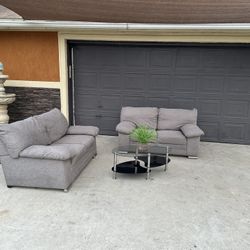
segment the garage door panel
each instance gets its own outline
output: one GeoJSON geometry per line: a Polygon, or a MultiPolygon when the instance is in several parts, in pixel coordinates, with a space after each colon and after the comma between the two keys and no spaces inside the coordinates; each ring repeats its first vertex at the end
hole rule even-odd
{"type": "Polygon", "coordinates": [[[87,115],[85,116],[97,117],[98,114],[100,114],[99,110],[96,109],[98,108],[87,108],[79,107],[81,108],[76,108],[75,111],[76,115],[84,116],[87,115]]]}
{"type": "Polygon", "coordinates": [[[88,67],[91,67],[92,64],[95,69],[97,63],[98,63],[96,52],[94,47],[89,46],[83,47],[85,48],[76,46],[74,49],[74,63],[75,67],[77,67],[81,68],[80,64],[81,65],[84,65],[88,67]],[[85,54],[84,55],[84,56],[81,55],[85,54]]]}
{"type": "Polygon", "coordinates": [[[231,71],[224,68],[220,68],[218,67],[219,68],[214,67],[216,68],[211,68],[203,66],[204,67],[200,69],[199,73],[202,75],[212,76],[217,75],[224,76],[229,74],[230,72],[231,71]]]}
{"type": "Polygon", "coordinates": [[[154,68],[155,66],[158,70],[159,66],[161,68],[172,68],[173,66],[173,60],[175,56],[175,54],[173,50],[167,49],[152,49],[152,50],[150,53],[150,58],[149,60],[150,66],[154,68]]]}
{"type": "Polygon", "coordinates": [[[76,125],[95,126],[99,127],[100,125],[99,120],[95,117],[97,116],[91,115],[82,114],[77,114],[75,123],[76,125]]]}
{"type": "Polygon", "coordinates": [[[148,90],[157,91],[167,91],[167,92],[171,91],[172,87],[172,79],[171,75],[163,74],[151,74],[153,75],[149,75],[148,82],[148,90]]]}
{"type": "Polygon", "coordinates": [[[232,50],[226,54],[228,54],[227,60],[227,64],[228,62],[230,68],[233,69],[242,69],[244,70],[249,69],[250,61],[250,52],[248,49],[244,48],[239,48],[235,50],[232,50]]]}
{"type": "Polygon", "coordinates": [[[76,117],[77,122],[87,125],[86,123],[98,124],[103,134],[115,134],[114,129],[119,120],[121,106],[153,106],[169,108],[175,108],[198,109],[198,123],[205,132],[204,140],[211,141],[241,143],[250,144],[250,48],[233,46],[199,46],[163,45],[157,46],[132,44],[128,45],[96,44],[83,44],[77,45],[74,50],[75,80],[75,89],[74,94],[76,117]]]}
{"type": "Polygon", "coordinates": [[[143,48],[128,48],[130,49],[126,49],[125,54],[126,66],[133,67],[139,67],[144,68],[146,65],[146,50],[143,48]]]}
{"type": "Polygon", "coordinates": [[[176,76],[173,81],[174,82],[173,87],[175,91],[180,92],[195,92],[196,90],[196,77],[192,76],[176,76]]]}
{"type": "Polygon", "coordinates": [[[242,141],[245,139],[246,132],[246,126],[245,124],[241,124],[233,123],[227,122],[229,123],[224,123],[222,124],[220,129],[221,133],[221,140],[224,141],[229,141],[233,142],[242,141]]]}
{"type": "Polygon", "coordinates": [[[197,71],[199,67],[200,62],[199,57],[200,59],[200,50],[198,49],[191,49],[187,50],[186,48],[181,48],[183,49],[178,49],[176,53],[176,61],[175,66],[177,71],[178,70],[185,69],[192,70],[193,67],[193,70],[197,71]]]}
{"type": "Polygon", "coordinates": [[[98,94],[96,90],[97,89],[82,88],[80,89],[76,88],[76,92],[78,93],[75,93],[76,97],[75,96],[75,100],[80,100],[84,97],[82,96],[93,96],[93,98],[97,98],[98,100],[98,94]]]}
{"type": "Polygon", "coordinates": [[[182,67],[178,68],[176,67],[173,71],[174,75],[177,76],[182,76],[180,75],[186,76],[190,76],[197,75],[202,71],[198,68],[190,68],[186,67],[185,69],[184,67],[180,68],[182,67]]]}
{"type": "Polygon", "coordinates": [[[249,54],[249,52],[243,49],[243,51],[241,51],[238,49],[234,50],[226,51],[228,53],[225,53],[226,62],[230,69],[235,69],[242,68],[246,67],[245,63],[247,62],[246,60],[247,58],[245,56],[246,53],[249,54]]]}
{"type": "Polygon", "coordinates": [[[145,84],[146,75],[145,74],[135,73],[129,73],[125,75],[124,88],[129,89],[140,90],[144,88],[145,84]]]}
{"type": "Polygon", "coordinates": [[[76,87],[79,88],[90,88],[94,89],[97,88],[97,73],[89,72],[77,72],[77,74],[75,74],[75,79],[76,87]]]}
{"type": "Polygon", "coordinates": [[[145,97],[143,96],[123,96],[122,105],[125,106],[145,106],[145,97]]]}
{"type": "Polygon", "coordinates": [[[236,68],[229,68],[227,74],[228,75],[230,75],[230,77],[250,77],[250,75],[249,68],[237,67],[239,68],[234,67],[236,68]]]}
{"type": "Polygon", "coordinates": [[[119,122],[119,117],[105,117],[103,116],[100,121],[100,125],[101,131],[100,129],[100,134],[105,134],[116,135],[117,133],[115,131],[116,126],[119,122]]]}
{"type": "Polygon", "coordinates": [[[204,69],[205,68],[210,68],[214,69],[215,68],[219,68],[226,69],[227,64],[228,60],[225,60],[226,51],[223,49],[213,49],[209,48],[207,49],[203,49],[201,52],[201,63],[204,69]]]}
{"type": "Polygon", "coordinates": [[[88,108],[94,108],[98,107],[99,103],[99,97],[95,95],[85,95],[81,94],[83,95],[77,95],[75,99],[75,105],[76,103],[75,108],[77,109],[81,109],[81,107],[88,108]]]}
{"type": "Polygon", "coordinates": [[[235,101],[225,101],[223,107],[223,115],[229,117],[237,117],[241,118],[243,117],[247,118],[249,115],[249,102],[245,101],[237,101],[233,100],[235,101]]]}
{"type": "Polygon", "coordinates": [[[199,115],[206,116],[220,116],[221,107],[222,103],[220,100],[212,99],[213,100],[209,99],[210,100],[202,99],[204,100],[200,100],[199,103],[198,107],[199,115]]]}
{"type": "Polygon", "coordinates": [[[99,56],[98,55],[98,60],[100,65],[106,67],[111,67],[112,69],[117,68],[119,68],[122,62],[121,63],[121,58],[124,58],[123,51],[118,51],[111,47],[109,47],[107,48],[101,49],[98,51],[97,52],[99,56]]]}
{"type": "Polygon", "coordinates": [[[99,81],[100,85],[99,83],[101,89],[106,89],[113,90],[114,88],[115,85],[117,90],[121,88],[121,84],[119,84],[121,81],[121,75],[119,73],[111,72],[106,72],[104,73],[100,73],[100,77],[99,81]]]}
{"type": "Polygon", "coordinates": [[[100,100],[100,106],[102,110],[109,111],[120,110],[122,105],[121,99],[120,95],[116,96],[109,96],[111,95],[107,96],[103,95],[100,98],[101,102],[100,100]]]}
{"type": "Polygon", "coordinates": [[[213,122],[199,121],[198,124],[200,128],[204,131],[206,131],[205,135],[202,138],[202,140],[209,141],[217,141],[219,137],[220,125],[220,123],[218,122],[213,122]]]}
{"type": "Polygon", "coordinates": [[[146,98],[146,100],[147,106],[158,107],[170,107],[170,98],[167,97],[163,98],[159,97],[157,98],[158,97],[152,98],[154,97],[150,97],[146,98]]]}
{"type": "Polygon", "coordinates": [[[250,78],[242,77],[227,77],[225,80],[225,90],[227,93],[236,94],[234,93],[243,94],[250,94],[250,78]]]}
{"type": "Polygon", "coordinates": [[[173,76],[175,73],[175,69],[170,67],[160,68],[162,67],[151,67],[153,68],[149,68],[143,72],[142,73],[146,72],[149,75],[147,76],[156,75],[166,75],[173,76]]]}
{"type": "Polygon", "coordinates": [[[193,98],[183,98],[175,97],[171,97],[170,104],[170,108],[178,108],[182,109],[184,106],[186,109],[190,109],[197,108],[196,104],[196,100],[193,98]]]}
{"type": "Polygon", "coordinates": [[[218,93],[222,93],[224,89],[224,77],[218,76],[212,76],[214,77],[208,76],[200,76],[197,80],[199,92],[204,93],[213,93],[217,94],[218,93]]]}

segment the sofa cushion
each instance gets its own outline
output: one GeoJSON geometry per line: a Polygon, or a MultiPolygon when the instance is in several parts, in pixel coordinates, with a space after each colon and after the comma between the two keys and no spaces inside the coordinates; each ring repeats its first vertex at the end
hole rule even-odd
{"type": "Polygon", "coordinates": [[[9,155],[9,154],[4,143],[0,140],[0,156],[9,155]]]}
{"type": "Polygon", "coordinates": [[[93,136],[85,135],[66,135],[61,138],[53,143],[52,145],[65,144],[79,144],[84,145],[84,147],[88,148],[94,141],[95,140],[93,136]]]}
{"type": "Polygon", "coordinates": [[[129,134],[136,128],[136,124],[131,122],[132,121],[124,121],[120,122],[116,127],[116,131],[119,133],[124,134],[129,134]]]}
{"type": "Polygon", "coordinates": [[[18,158],[20,151],[32,145],[37,144],[42,145],[46,145],[50,143],[50,139],[49,138],[46,130],[44,127],[31,117],[21,121],[16,122],[9,124],[0,125],[0,138],[1,140],[4,144],[9,154],[12,158],[18,158]]]}
{"type": "Polygon", "coordinates": [[[68,129],[68,123],[66,119],[59,109],[56,108],[48,112],[44,113],[40,115],[34,116],[34,119],[40,123],[46,130],[50,139],[50,143],[51,143],[57,140],[63,136],[67,131],[68,129]]]}
{"type": "Polygon", "coordinates": [[[197,120],[197,110],[195,109],[191,110],[179,109],[170,109],[160,108],[159,111],[158,126],[158,130],[180,130],[180,128],[186,124],[196,124],[197,120]]]}
{"type": "Polygon", "coordinates": [[[121,111],[121,121],[129,121],[136,124],[138,126],[145,126],[154,129],[156,129],[157,125],[158,109],[159,108],[151,107],[123,107],[121,111]]]}
{"type": "Polygon", "coordinates": [[[48,146],[40,145],[34,145],[27,148],[20,152],[20,157],[29,158],[41,159],[60,160],[66,160],[70,159],[79,154],[83,151],[84,147],[84,145],[78,144],[59,144],[55,145],[46,145],[48,146]]]}
{"type": "Polygon", "coordinates": [[[171,144],[182,145],[186,144],[186,139],[184,135],[180,131],[168,130],[159,130],[161,131],[157,131],[158,139],[157,137],[157,142],[161,144],[171,144]]]}
{"type": "Polygon", "coordinates": [[[70,126],[67,131],[66,134],[73,135],[84,135],[97,136],[99,132],[99,128],[94,126],[70,126]]]}

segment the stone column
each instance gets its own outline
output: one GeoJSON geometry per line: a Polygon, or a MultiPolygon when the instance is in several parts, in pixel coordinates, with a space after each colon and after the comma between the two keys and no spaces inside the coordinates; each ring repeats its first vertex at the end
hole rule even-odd
{"type": "Polygon", "coordinates": [[[8,78],[8,75],[4,75],[3,72],[3,65],[0,61],[0,124],[4,124],[9,122],[8,109],[8,104],[14,103],[16,96],[15,94],[10,94],[5,92],[4,83],[8,78]]]}

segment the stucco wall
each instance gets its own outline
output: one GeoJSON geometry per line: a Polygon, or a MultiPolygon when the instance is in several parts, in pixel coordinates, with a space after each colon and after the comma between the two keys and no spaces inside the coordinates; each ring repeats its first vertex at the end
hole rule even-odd
{"type": "Polygon", "coordinates": [[[40,81],[60,81],[59,72],[59,63],[58,40],[57,32],[34,32],[12,31],[0,31],[0,61],[4,63],[5,68],[4,73],[9,75],[10,80],[17,80],[40,81]]]}

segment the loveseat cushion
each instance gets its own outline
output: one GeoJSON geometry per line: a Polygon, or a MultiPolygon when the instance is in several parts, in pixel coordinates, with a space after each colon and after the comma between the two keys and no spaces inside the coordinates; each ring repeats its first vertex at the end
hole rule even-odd
{"type": "Polygon", "coordinates": [[[158,131],[157,132],[157,142],[161,144],[168,144],[185,145],[186,143],[186,139],[184,135],[180,131],[168,130],[160,130],[158,131]]]}
{"type": "Polygon", "coordinates": [[[99,132],[99,128],[94,126],[70,126],[67,131],[66,134],[71,135],[84,135],[97,136],[99,132]]]}
{"type": "Polygon", "coordinates": [[[27,148],[20,152],[20,157],[29,158],[41,159],[58,160],[66,160],[70,159],[79,154],[83,151],[84,147],[83,145],[79,144],[59,144],[55,145],[46,145],[48,146],[40,145],[34,145],[27,148]]]}
{"type": "Polygon", "coordinates": [[[116,127],[116,131],[119,133],[124,134],[129,134],[136,128],[136,124],[131,122],[132,121],[124,121],[120,122],[116,127]]]}
{"type": "Polygon", "coordinates": [[[50,143],[50,140],[47,133],[46,129],[37,121],[31,117],[21,121],[16,122],[9,124],[0,125],[0,138],[1,140],[4,144],[7,150],[9,155],[13,158],[18,158],[21,151],[27,147],[36,144],[42,145],[46,145],[50,143]]]}
{"type": "Polygon", "coordinates": [[[203,135],[204,135],[204,133],[197,125],[191,124],[187,124],[182,127],[181,126],[181,130],[186,137],[188,138],[199,137],[203,135]]]}
{"type": "Polygon", "coordinates": [[[129,121],[136,124],[138,126],[145,126],[154,129],[156,129],[157,125],[158,109],[159,108],[151,107],[123,107],[121,111],[121,121],[129,121]]]}
{"type": "Polygon", "coordinates": [[[158,130],[180,130],[180,128],[186,124],[196,124],[197,120],[197,110],[195,109],[191,110],[179,109],[172,109],[160,108],[159,111],[158,126],[158,130]]]}
{"type": "Polygon", "coordinates": [[[59,109],[56,108],[48,112],[44,113],[40,115],[34,116],[34,119],[40,123],[46,130],[50,139],[50,143],[51,143],[59,139],[60,138],[67,132],[68,128],[68,123],[66,119],[59,109]]]}

